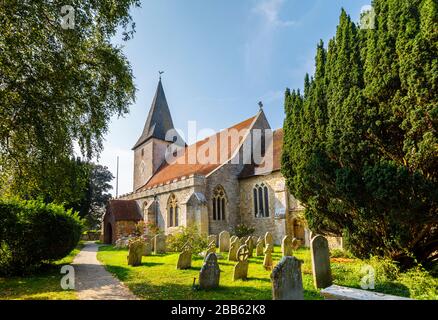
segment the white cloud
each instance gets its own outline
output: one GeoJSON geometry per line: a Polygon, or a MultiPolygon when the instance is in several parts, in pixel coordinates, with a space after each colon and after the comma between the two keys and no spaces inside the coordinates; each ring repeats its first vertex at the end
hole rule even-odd
{"type": "Polygon", "coordinates": [[[264,17],[267,24],[272,26],[285,27],[292,26],[297,24],[297,22],[292,20],[284,20],[280,19],[279,14],[280,10],[284,4],[285,0],[264,0],[253,9],[253,10],[264,17]]]}

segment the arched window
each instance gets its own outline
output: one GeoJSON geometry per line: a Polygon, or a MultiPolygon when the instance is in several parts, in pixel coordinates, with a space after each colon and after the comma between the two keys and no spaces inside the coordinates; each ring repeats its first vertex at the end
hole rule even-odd
{"type": "Polygon", "coordinates": [[[179,211],[178,202],[175,195],[173,194],[169,197],[168,204],[168,227],[175,227],[179,225],[179,211]]]}
{"type": "Polygon", "coordinates": [[[258,184],[254,186],[253,192],[254,210],[255,217],[260,218],[265,217],[269,217],[269,195],[268,188],[263,182],[262,184],[258,184]]]}
{"type": "Polygon", "coordinates": [[[226,197],[225,192],[222,186],[217,186],[214,191],[212,200],[213,202],[213,220],[225,220],[226,204],[226,197]]]}

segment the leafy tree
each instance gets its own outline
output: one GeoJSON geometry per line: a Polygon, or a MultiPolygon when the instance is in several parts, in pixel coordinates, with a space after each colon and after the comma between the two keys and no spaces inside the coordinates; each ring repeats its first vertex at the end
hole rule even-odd
{"type": "Polygon", "coordinates": [[[89,164],[90,169],[91,168],[87,187],[80,205],[79,212],[79,216],[85,219],[88,227],[91,229],[97,229],[100,227],[101,219],[105,211],[106,205],[112,196],[107,192],[113,188],[110,183],[114,178],[111,172],[105,167],[101,165],[89,164]]]}
{"type": "Polygon", "coordinates": [[[73,153],[73,145],[77,142],[84,156],[89,159],[101,152],[103,139],[111,116],[125,114],[134,98],[135,90],[131,68],[120,47],[112,44],[110,40],[118,30],[122,31],[126,41],[134,34],[134,26],[129,11],[132,6],[139,6],[140,0],[97,1],[85,0],[73,0],[68,3],[74,10],[74,26],[71,30],[61,23],[68,12],[62,12],[65,1],[44,1],[11,0],[0,2],[0,145],[1,185],[7,184],[14,193],[31,197],[33,191],[49,183],[52,189],[57,187],[59,181],[64,179],[64,166],[73,153]]]}
{"type": "Polygon", "coordinates": [[[286,176],[288,187],[306,207],[306,217],[312,231],[330,235],[343,235],[351,251],[362,258],[371,255],[387,256],[409,267],[415,260],[429,265],[438,260],[438,140],[437,136],[438,104],[437,93],[438,57],[438,6],[435,0],[374,0],[373,5],[376,16],[374,29],[360,29],[342,9],[335,37],[329,41],[327,50],[321,42],[317,47],[315,76],[311,78],[306,74],[303,96],[299,92],[287,90],[285,98],[285,133],[282,172],[286,176]]]}

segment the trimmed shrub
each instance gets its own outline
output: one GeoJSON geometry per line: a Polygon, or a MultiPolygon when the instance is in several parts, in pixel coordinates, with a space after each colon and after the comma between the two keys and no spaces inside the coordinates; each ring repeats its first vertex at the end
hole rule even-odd
{"type": "Polygon", "coordinates": [[[189,227],[180,227],[178,232],[168,235],[166,243],[168,250],[173,252],[177,252],[181,251],[185,243],[188,241],[192,248],[193,253],[197,254],[201,252],[206,249],[208,245],[206,236],[201,235],[197,227],[195,226],[191,226],[189,227]]]}
{"type": "Polygon", "coordinates": [[[40,200],[25,201],[16,199],[10,200],[0,200],[0,274],[10,275],[11,274],[22,274],[38,267],[44,262],[48,262],[60,259],[69,254],[76,246],[80,239],[82,231],[83,224],[78,215],[70,210],[66,211],[63,206],[54,204],[46,204],[40,200]]]}
{"type": "Polygon", "coordinates": [[[252,235],[255,231],[255,228],[248,226],[244,224],[238,224],[234,229],[234,234],[239,238],[248,236],[252,235]]]}

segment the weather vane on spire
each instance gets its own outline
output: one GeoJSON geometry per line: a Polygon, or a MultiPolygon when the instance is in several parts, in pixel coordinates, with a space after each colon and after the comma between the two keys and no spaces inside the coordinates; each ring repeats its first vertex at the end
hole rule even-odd
{"type": "Polygon", "coordinates": [[[263,105],[262,101],[259,101],[258,104],[261,111],[263,109],[263,105]]]}
{"type": "Polygon", "coordinates": [[[159,78],[161,81],[161,75],[165,72],[163,71],[159,71],[159,78]]]}

